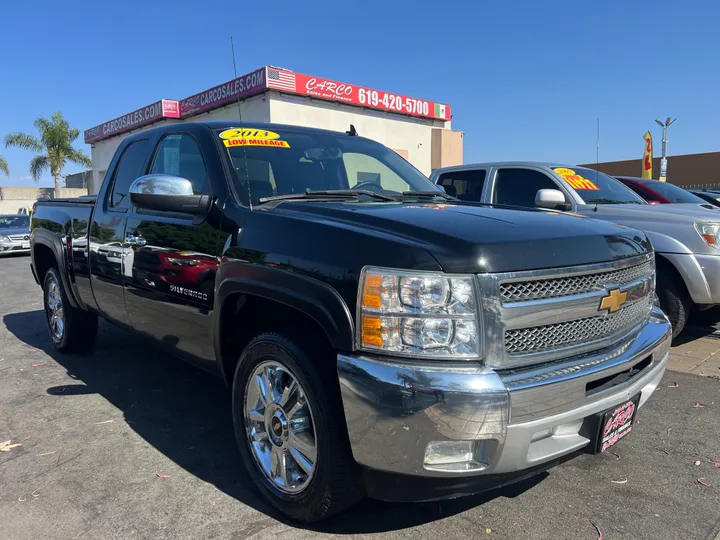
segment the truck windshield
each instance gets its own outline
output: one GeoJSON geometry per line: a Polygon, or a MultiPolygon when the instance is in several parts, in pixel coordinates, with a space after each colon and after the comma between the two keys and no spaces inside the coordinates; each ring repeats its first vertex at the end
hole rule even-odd
{"type": "Polygon", "coordinates": [[[705,201],[699,197],[677,186],[663,182],[651,180],[652,181],[646,181],[641,183],[659,194],[669,199],[675,203],[684,203],[705,204],[705,201]]]}
{"type": "Polygon", "coordinates": [[[29,221],[29,216],[19,215],[7,215],[3,216],[0,216],[0,229],[28,228],[30,220],[29,221]]]}
{"type": "Polygon", "coordinates": [[[360,137],[287,130],[269,131],[251,128],[215,130],[220,143],[225,148],[233,172],[236,191],[242,202],[247,205],[249,192],[253,205],[261,204],[260,199],[281,195],[301,194],[307,191],[365,190],[383,194],[398,194],[409,191],[424,192],[439,190],[424,175],[394,151],[378,143],[360,137]]]}
{"type": "Polygon", "coordinates": [[[580,167],[558,167],[553,170],[574,189],[586,204],[647,204],[644,200],[630,189],[620,182],[601,172],[597,172],[591,169],[580,167]]]}

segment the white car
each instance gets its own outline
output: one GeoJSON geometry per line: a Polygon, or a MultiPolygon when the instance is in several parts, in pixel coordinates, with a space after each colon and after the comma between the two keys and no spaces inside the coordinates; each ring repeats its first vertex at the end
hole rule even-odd
{"type": "Polygon", "coordinates": [[[26,215],[11,214],[9,215],[0,215],[0,255],[11,253],[30,253],[30,216],[26,215]]]}

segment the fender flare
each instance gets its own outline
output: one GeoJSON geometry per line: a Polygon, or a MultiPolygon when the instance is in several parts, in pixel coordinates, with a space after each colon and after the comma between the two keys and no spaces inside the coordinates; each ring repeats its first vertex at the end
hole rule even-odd
{"type": "Polygon", "coordinates": [[[62,244],[61,238],[58,234],[42,229],[34,229],[31,235],[31,259],[34,273],[40,286],[43,287],[41,277],[37,275],[37,265],[35,261],[35,246],[40,245],[45,246],[52,251],[58,266],[60,276],[69,301],[72,307],[84,310],[87,308],[82,303],[78,301],[79,296],[68,274],[68,262],[65,250],[62,244]]]}
{"type": "Polygon", "coordinates": [[[245,295],[263,298],[283,304],[309,316],[323,329],[332,347],[339,351],[353,351],[355,347],[355,338],[354,319],[346,303],[337,291],[326,283],[310,277],[280,269],[239,262],[225,262],[221,267],[219,283],[215,294],[216,318],[214,326],[216,358],[221,358],[220,349],[220,333],[223,311],[228,308],[227,300],[230,295],[239,293],[245,295]]]}
{"type": "Polygon", "coordinates": [[[693,252],[682,242],[665,234],[645,230],[644,232],[649,239],[654,249],[658,254],[669,253],[692,254],[693,252]]]}
{"type": "Polygon", "coordinates": [[[684,243],[674,238],[664,234],[652,231],[645,231],[656,253],[656,259],[661,259],[674,268],[684,285],[692,301],[697,304],[712,304],[712,293],[706,277],[692,250],[684,243]]]}

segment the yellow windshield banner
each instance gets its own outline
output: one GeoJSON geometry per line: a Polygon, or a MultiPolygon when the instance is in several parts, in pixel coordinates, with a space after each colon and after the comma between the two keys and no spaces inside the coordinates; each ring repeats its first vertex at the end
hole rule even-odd
{"type": "Polygon", "coordinates": [[[586,190],[599,191],[599,188],[591,181],[578,174],[576,174],[574,170],[567,168],[557,168],[553,170],[571,185],[570,186],[577,190],[586,190]]]}
{"type": "Polygon", "coordinates": [[[643,156],[642,167],[642,178],[652,179],[652,172],[653,150],[652,138],[651,134],[648,130],[644,135],[645,147],[643,156]]]}

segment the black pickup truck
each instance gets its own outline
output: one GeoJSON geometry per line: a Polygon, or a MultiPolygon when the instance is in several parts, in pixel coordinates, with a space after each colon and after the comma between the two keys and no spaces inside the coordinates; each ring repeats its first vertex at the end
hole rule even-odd
{"type": "Polygon", "coordinates": [[[48,331],[59,352],[82,352],[93,346],[99,316],[147,337],[162,348],[221,376],[232,390],[234,427],[243,461],[259,490],[281,511],[303,521],[319,520],[343,509],[364,496],[403,501],[449,498],[518,480],[580,449],[602,452],[630,433],[636,412],[656,388],[667,364],[671,329],[665,315],[653,306],[655,270],[652,248],[644,234],[630,228],[548,210],[516,209],[461,201],[448,196],[392,150],[358,135],[279,125],[206,122],[173,124],[136,133],[120,144],[97,197],[37,202],[31,222],[32,272],[43,289],[48,331]]]}

